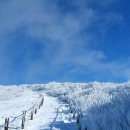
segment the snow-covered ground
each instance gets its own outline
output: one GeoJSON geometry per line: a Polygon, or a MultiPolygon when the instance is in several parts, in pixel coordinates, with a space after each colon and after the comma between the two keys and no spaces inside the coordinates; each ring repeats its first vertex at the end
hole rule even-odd
{"type": "Polygon", "coordinates": [[[36,116],[33,121],[28,122],[26,129],[27,130],[74,130],[76,128],[76,124],[72,122],[74,122],[74,120],[72,118],[72,114],[70,114],[70,110],[69,109],[66,105],[66,104],[61,103],[60,104],[56,98],[48,96],[45,93],[44,96],[44,104],[42,108],[41,108],[36,116]]]}
{"type": "Polygon", "coordinates": [[[75,129],[77,127],[75,121],[72,116],[73,116],[70,112],[70,110],[69,105],[65,103],[58,100],[58,98],[47,95],[45,91],[35,91],[34,88],[38,85],[29,86],[24,85],[20,86],[1,86],[0,89],[0,129],[3,130],[4,130],[4,122],[6,117],[9,117],[11,123],[9,123],[9,130],[13,129],[20,129],[22,122],[22,117],[23,111],[28,111],[26,112],[26,116],[25,129],[28,130],[60,130],[58,129],[67,130],[67,129],[71,130],[75,129]],[[37,114],[33,114],[33,120],[29,120],[31,119],[31,113],[33,109],[34,108],[38,108],[39,102],[44,96],[44,102],[43,106],[39,109],[37,109],[37,114]]]}
{"type": "MultiPolygon", "coordinates": [[[[30,89],[26,88],[28,87],[18,86],[0,86],[0,125],[1,127],[3,123],[4,125],[4,122],[5,118],[9,117],[10,121],[15,120],[15,117],[16,118],[23,113],[23,111],[27,110],[27,111],[34,105],[35,105],[40,98],[40,95],[38,93],[34,92],[30,89]]],[[[21,124],[21,120],[20,119],[16,119],[17,120],[13,122],[15,123],[16,125],[20,121],[21,124]]],[[[2,128],[0,127],[0,129],[4,129],[2,128]]],[[[15,126],[18,127],[17,125],[15,126]]]]}
{"type": "MultiPolygon", "coordinates": [[[[96,82],[88,83],[60,83],[53,82],[46,84],[29,85],[13,86],[0,86],[0,125],[4,124],[4,118],[8,117],[12,120],[26,110],[30,110],[33,106],[37,106],[42,97],[44,97],[44,103],[43,105],[34,116],[34,120],[30,120],[30,111],[28,111],[25,126],[25,130],[130,130],[130,82],[120,84],[110,83],[100,83],[96,82]],[[77,120],[79,122],[77,125],[77,120]]],[[[13,126],[11,127],[16,127],[21,126],[21,118],[19,118],[13,121],[15,122],[9,125],[13,126]]],[[[2,126],[0,129],[3,129],[2,126]]]]}

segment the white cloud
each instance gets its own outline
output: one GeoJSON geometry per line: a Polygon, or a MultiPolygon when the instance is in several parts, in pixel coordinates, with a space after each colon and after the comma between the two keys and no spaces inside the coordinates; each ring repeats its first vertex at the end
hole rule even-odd
{"type": "MultiPolygon", "coordinates": [[[[10,35],[15,35],[18,29],[24,30],[24,35],[32,39],[36,39],[42,43],[47,45],[43,49],[44,53],[42,54],[41,59],[36,62],[32,61],[28,57],[24,59],[26,66],[27,73],[25,78],[30,79],[41,73],[45,73],[42,75],[46,75],[46,73],[55,73],[59,71],[59,68],[65,64],[69,65],[74,64],[75,68],[69,71],[77,70],[79,66],[83,67],[86,71],[88,69],[92,71],[98,71],[108,69],[114,75],[119,75],[115,72],[112,72],[116,69],[119,73],[120,69],[124,75],[128,78],[130,73],[126,73],[128,66],[124,66],[124,64],[120,64],[117,70],[116,67],[118,64],[118,62],[114,63],[104,63],[104,61],[107,57],[103,52],[99,50],[95,50],[90,47],[92,43],[93,35],[89,33],[90,27],[98,21],[99,25],[94,25],[98,28],[102,34],[107,30],[107,25],[114,21],[118,22],[122,21],[122,17],[119,15],[113,13],[109,13],[105,16],[100,15],[97,11],[88,7],[84,5],[84,0],[78,6],[79,1],[77,0],[72,2],[73,4],[77,4],[78,11],[74,12],[70,12],[65,14],[61,11],[63,7],[59,7],[56,3],[56,1],[48,0],[24,0],[20,1],[16,0],[11,0],[1,4],[0,19],[0,37],[6,38],[1,41],[1,49],[2,47],[6,56],[6,48],[4,48],[5,44],[9,44],[15,40],[10,38],[10,35]],[[103,29],[100,30],[101,25],[103,29]],[[46,44],[45,41],[49,41],[46,44]]],[[[4,65],[4,61],[8,62],[7,56],[4,57],[0,63],[2,65],[4,65]]],[[[99,1],[99,3],[104,4],[109,4],[113,1],[99,1]]],[[[26,43],[29,44],[31,43],[26,43]]]]}

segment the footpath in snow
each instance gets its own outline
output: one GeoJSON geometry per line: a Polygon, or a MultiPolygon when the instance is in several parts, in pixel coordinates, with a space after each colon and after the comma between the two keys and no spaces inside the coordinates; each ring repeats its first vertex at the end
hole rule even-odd
{"type": "Polygon", "coordinates": [[[76,124],[74,118],[73,120],[73,116],[70,112],[70,110],[68,106],[66,105],[68,104],[63,104],[59,102],[56,98],[49,96],[48,97],[45,93],[43,96],[44,96],[44,103],[40,110],[38,110],[38,113],[34,116],[34,120],[31,120],[26,123],[28,124],[25,124],[25,129],[28,130],[75,130],[76,128],[76,124]]]}

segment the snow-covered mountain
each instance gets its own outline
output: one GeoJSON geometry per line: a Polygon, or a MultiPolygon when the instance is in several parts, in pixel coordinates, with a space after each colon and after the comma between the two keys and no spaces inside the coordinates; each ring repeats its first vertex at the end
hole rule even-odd
{"type": "Polygon", "coordinates": [[[50,82],[52,83],[44,84],[25,85],[15,86],[0,86],[0,129],[3,130],[4,119],[9,116],[11,122],[9,127],[21,127],[21,117],[17,118],[23,111],[28,111],[26,118],[25,126],[26,130],[129,130],[130,128],[130,82],[124,83],[101,83],[97,82],[85,83],[66,83],[50,82]],[[38,114],[35,114],[33,120],[30,120],[30,116],[31,110],[37,108],[38,104],[42,97],[44,97],[44,103],[42,107],[38,110],[38,114]]]}

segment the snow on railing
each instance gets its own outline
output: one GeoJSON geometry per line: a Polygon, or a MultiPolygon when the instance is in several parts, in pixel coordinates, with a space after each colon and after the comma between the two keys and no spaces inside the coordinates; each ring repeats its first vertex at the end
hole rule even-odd
{"type": "Polygon", "coordinates": [[[26,128],[25,127],[25,121],[30,120],[28,119],[33,120],[34,116],[34,114],[37,114],[38,108],[39,110],[42,106],[44,102],[44,97],[40,97],[43,99],[39,99],[41,100],[36,102],[39,102],[35,104],[27,110],[25,111],[23,111],[23,113],[15,117],[14,116],[12,120],[10,120],[8,116],[8,118],[5,118],[5,123],[2,125],[0,125],[0,129],[9,130],[14,129],[18,130],[26,128]],[[14,128],[13,123],[19,120],[20,118],[21,122],[21,126],[15,127],[14,128]]]}
{"type": "MultiPolygon", "coordinates": [[[[83,117],[83,113],[81,108],[79,107],[75,101],[71,99],[65,94],[62,95],[61,94],[59,98],[61,99],[68,104],[70,109],[70,113],[73,114],[73,118],[77,119],[76,120],[77,126],[77,130],[82,130],[82,128],[81,119],[83,117]]],[[[87,127],[83,129],[84,130],[88,130],[87,127]]]]}

